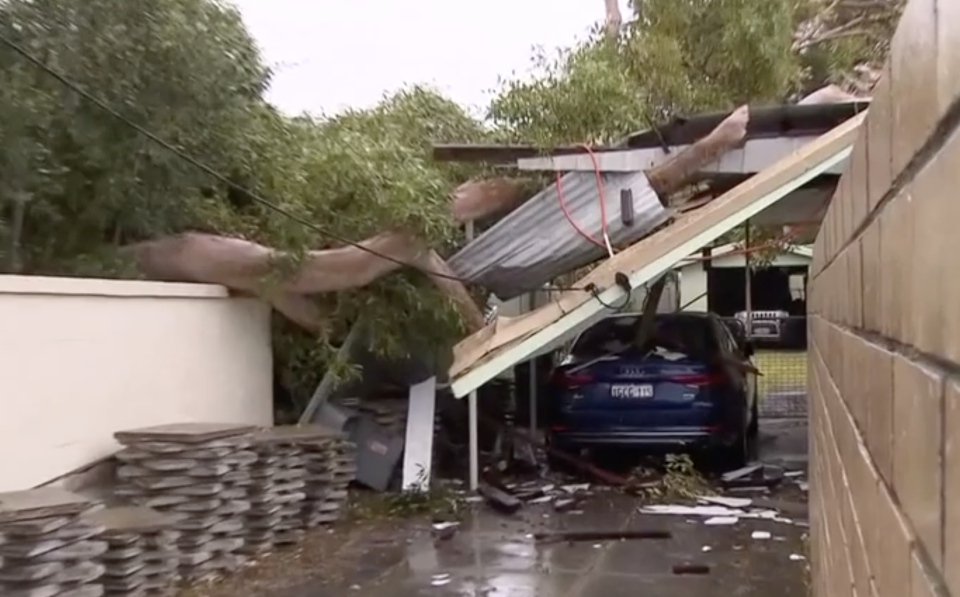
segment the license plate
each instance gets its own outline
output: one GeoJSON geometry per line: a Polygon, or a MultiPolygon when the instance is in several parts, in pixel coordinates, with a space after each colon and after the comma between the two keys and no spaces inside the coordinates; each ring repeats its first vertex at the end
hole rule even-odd
{"type": "Polygon", "coordinates": [[[621,384],[611,386],[611,396],[615,398],[623,398],[632,399],[651,398],[653,395],[653,386],[648,384],[621,384]]]}

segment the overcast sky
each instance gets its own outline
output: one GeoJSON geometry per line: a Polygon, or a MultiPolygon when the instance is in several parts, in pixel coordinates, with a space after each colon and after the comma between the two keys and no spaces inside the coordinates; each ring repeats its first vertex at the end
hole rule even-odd
{"type": "Polygon", "coordinates": [[[465,105],[484,107],[500,76],[528,72],[533,45],[550,49],[565,46],[586,35],[591,25],[603,18],[603,3],[599,0],[236,0],[248,27],[259,42],[268,62],[277,68],[270,99],[285,111],[331,112],[347,107],[364,107],[377,101],[382,95],[407,83],[431,83],[465,105]]]}

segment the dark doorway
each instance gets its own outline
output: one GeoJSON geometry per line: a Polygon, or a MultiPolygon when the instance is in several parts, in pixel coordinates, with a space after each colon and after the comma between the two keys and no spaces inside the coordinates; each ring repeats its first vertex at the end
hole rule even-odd
{"type": "MultiPolygon", "coordinates": [[[[806,275],[806,267],[769,267],[754,270],[751,279],[751,295],[752,309],[756,311],[785,311],[793,315],[804,315],[805,305],[802,301],[795,300],[791,295],[789,280],[791,275],[806,275]]],[[[707,289],[708,309],[722,316],[731,316],[746,309],[745,268],[712,268],[707,271],[707,289]]]]}

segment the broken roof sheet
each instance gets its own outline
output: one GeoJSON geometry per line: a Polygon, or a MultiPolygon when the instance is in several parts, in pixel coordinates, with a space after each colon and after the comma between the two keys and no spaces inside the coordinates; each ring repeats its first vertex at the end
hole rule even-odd
{"type": "MultiPolygon", "coordinates": [[[[742,146],[724,153],[720,159],[699,169],[704,177],[727,174],[753,174],[769,167],[806,144],[816,139],[820,135],[805,135],[771,138],[748,139],[742,146]]],[[[691,144],[649,148],[626,149],[595,154],[598,167],[605,172],[643,171],[661,165],[673,156],[689,148],[691,144]]],[[[518,159],[517,166],[520,170],[563,171],[595,171],[591,155],[583,154],[547,156],[518,159]]],[[[839,164],[825,174],[838,174],[843,171],[844,164],[839,164]]]]}
{"type": "MultiPolygon", "coordinates": [[[[869,106],[869,101],[751,107],[746,139],[754,139],[802,136],[819,136],[851,118],[865,111],[869,106]]],[[[604,152],[627,149],[656,148],[691,144],[711,131],[732,112],[728,111],[684,117],[677,117],[667,122],[657,124],[654,128],[632,134],[616,145],[594,148],[594,152],[601,156],[604,152]]],[[[533,145],[463,144],[436,144],[433,148],[433,158],[438,161],[473,162],[484,162],[492,164],[512,164],[521,159],[550,155],[586,154],[583,146],[563,146],[546,151],[533,145]]]]}
{"type": "MultiPolygon", "coordinates": [[[[751,106],[746,138],[750,139],[820,135],[838,126],[869,108],[870,102],[866,101],[811,104],[797,104],[757,107],[751,106]]],[[[678,117],[665,124],[629,135],[622,146],[632,148],[657,147],[664,145],[684,145],[692,143],[708,134],[730,115],[731,110],[685,117],[678,117]]]]}
{"type": "Polygon", "coordinates": [[[455,348],[455,361],[450,371],[453,392],[458,398],[468,394],[508,368],[527,359],[545,346],[572,335],[604,317],[608,311],[602,304],[615,305],[623,301],[625,292],[614,283],[615,273],[622,272],[627,274],[633,287],[638,287],[663,274],[687,256],[773,204],[794,190],[848,157],[863,120],[862,114],[839,126],[697,210],[684,214],[669,226],[643,239],[601,264],[576,284],[581,288],[591,283],[602,289],[598,299],[583,291],[559,292],[556,301],[516,318],[502,318],[462,341],[455,348]]]}
{"type": "MultiPolygon", "coordinates": [[[[593,262],[605,255],[605,250],[580,235],[561,210],[555,185],[551,184],[471,242],[447,261],[450,267],[460,277],[485,287],[504,300],[537,289],[558,276],[593,262]]],[[[613,247],[628,246],[649,233],[668,219],[668,214],[642,172],[612,173],[602,175],[608,234],[613,247]],[[629,190],[633,208],[633,222],[625,226],[621,214],[621,191],[629,190]]],[[[601,239],[601,216],[596,174],[591,172],[571,172],[561,179],[564,202],[573,222],[594,239],[601,239]]]]}

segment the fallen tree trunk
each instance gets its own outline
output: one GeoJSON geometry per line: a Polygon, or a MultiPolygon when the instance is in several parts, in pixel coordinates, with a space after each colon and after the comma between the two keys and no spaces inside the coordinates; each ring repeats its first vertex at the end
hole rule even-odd
{"type": "Polygon", "coordinates": [[[710,133],[657,167],[650,169],[646,173],[652,187],[662,199],[691,183],[698,172],[704,167],[716,161],[726,153],[741,146],[745,142],[749,117],[749,108],[745,105],[738,108],[725,119],[710,133]]]}
{"type": "Polygon", "coordinates": [[[619,36],[622,26],[622,16],[619,7],[619,0],[604,0],[605,8],[605,18],[604,25],[608,38],[615,41],[619,36]]]}
{"type": "Polygon", "coordinates": [[[153,280],[220,284],[232,289],[261,296],[287,317],[311,331],[320,331],[323,327],[322,316],[308,295],[360,288],[407,264],[428,273],[431,280],[458,305],[471,331],[483,327],[483,314],[466,289],[436,252],[425,248],[411,236],[401,233],[385,233],[358,243],[367,250],[354,246],[307,252],[301,256],[281,251],[242,239],[197,233],[187,233],[143,242],[128,247],[139,270],[153,280]],[[393,261],[378,255],[389,255],[393,261]],[[285,275],[285,268],[293,271],[285,275]]]}
{"type": "MultiPolygon", "coordinates": [[[[260,296],[288,318],[310,331],[321,333],[325,328],[323,317],[310,295],[361,288],[405,265],[421,269],[459,308],[471,333],[484,327],[483,313],[463,284],[440,256],[411,235],[400,232],[385,232],[352,246],[306,252],[301,255],[282,251],[243,239],[198,233],[187,233],[138,243],[127,248],[141,272],[153,280],[220,284],[236,291],[260,296]]],[[[747,106],[736,110],[708,135],[647,174],[652,186],[662,198],[688,184],[700,169],[744,142],[749,114],[747,106]]],[[[504,177],[468,181],[457,188],[451,196],[451,214],[458,222],[468,222],[489,215],[514,209],[526,199],[520,182],[504,177]]]]}
{"type": "Polygon", "coordinates": [[[453,193],[451,199],[451,213],[455,221],[465,223],[479,219],[486,216],[501,212],[505,213],[513,210],[526,200],[522,187],[516,180],[504,177],[470,180],[460,185],[453,193]]]}

